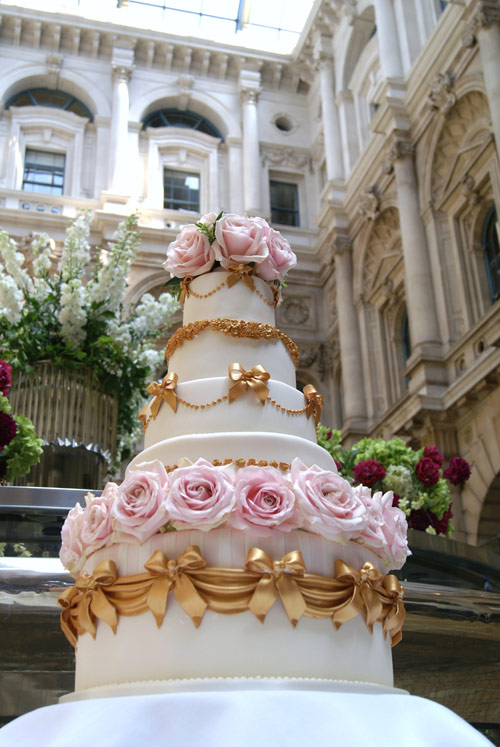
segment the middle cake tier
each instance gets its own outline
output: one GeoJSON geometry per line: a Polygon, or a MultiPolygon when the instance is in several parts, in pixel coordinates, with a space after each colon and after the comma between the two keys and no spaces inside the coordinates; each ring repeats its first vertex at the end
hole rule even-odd
{"type": "Polygon", "coordinates": [[[305,397],[300,391],[286,384],[272,380],[267,381],[268,393],[263,403],[250,387],[230,403],[231,380],[226,376],[179,382],[176,388],[176,411],[167,402],[162,402],[155,419],[150,412],[145,438],[145,448],[168,438],[198,433],[218,433],[235,431],[282,433],[301,437],[316,443],[315,421],[313,417],[307,417],[305,397]]]}

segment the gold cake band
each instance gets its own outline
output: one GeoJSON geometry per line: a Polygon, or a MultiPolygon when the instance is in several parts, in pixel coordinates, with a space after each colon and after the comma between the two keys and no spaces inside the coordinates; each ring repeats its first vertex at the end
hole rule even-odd
{"type": "Polygon", "coordinates": [[[254,279],[254,268],[248,265],[238,264],[227,268],[230,274],[220,283],[216,287],[204,294],[200,294],[196,292],[191,288],[191,284],[196,277],[189,275],[184,277],[180,282],[180,302],[183,307],[186,299],[191,295],[196,298],[201,300],[209,298],[225,287],[230,288],[234,286],[237,282],[242,281],[250,290],[258,295],[268,306],[275,307],[279,300],[279,289],[274,285],[269,286],[273,294],[273,301],[269,301],[261,291],[255,286],[254,279]]]}
{"type": "Polygon", "coordinates": [[[367,627],[371,634],[376,621],[382,624],[384,635],[390,634],[392,646],[401,641],[401,631],[405,616],[403,587],[394,575],[383,576],[373,563],[367,561],[358,572],[339,559],[335,564],[335,577],[307,573],[301,551],[291,551],[275,562],[260,548],[249,549],[244,569],[208,568],[198,546],[189,546],[177,560],[169,559],[158,549],[145,564],[146,573],[118,577],[115,562],[105,559],[95,569],[92,575],[83,572],[72,587],[66,589],[57,600],[61,608],[61,627],[70,643],[75,647],[78,636],[88,632],[95,638],[97,620],[107,623],[116,634],[119,616],[133,616],[151,611],[159,628],[166,613],[169,591],[173,592],[178,603],[198,628],[206,610],[222,614],[234,614],[250,610],[262,623],[279,595],[292,626],[296,626],[302,616],[321,619],[330,618],[336,629],[359,614],[363,615],[367,627]]]}
{"type": "MultiPolygon", "coordinates": [[[[218,459],[207,460],[214,466],[218,467],[233,464],[238,468],[242,468],[247,466],[272,467],[279,469],[283,472],[290,471],[291,467],[290,463],[283,461],[269,460],[250,458],[249,459],[239,458],[234,459],[230,458],[227,458],[222,460],[218,459]]],[[[172,465],[164,465],[166,472],[169,473],[179,468],[179,465],[176,464],[172,465]]]]}
{"type": "Polygon", "coordinates": [[[167,364],[174,351],[186,341],[192,339],[204,330],[209,329],[237,338],[280,340],[286,347],[297,369],[301,360],[298,347],[284,332],[273,326],[266,323],[231,319],[218,318],[210,320],[199,320],[185,325],[177,330],[171,337],[166,345],[165,354],[167,364]]]}

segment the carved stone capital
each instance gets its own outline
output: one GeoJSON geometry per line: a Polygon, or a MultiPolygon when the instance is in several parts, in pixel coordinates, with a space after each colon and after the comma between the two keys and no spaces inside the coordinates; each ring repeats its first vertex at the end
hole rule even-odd
{"type": "Polygon", "coordinates": [[[338,255],[342,255],[347,254],[352,251],[352,241],[349,236],[345,233],[336,233],[333,242],[333,246],[334,254],[338,255]]]}
{"type": "Polygon", "coordinates": [[[112,70],[113,78],[115,81],[127,83],[129,82],[133,71],[135,66],[134,65],[128,66],[121,65],[112,63],[112,70]]]}
{"type": "Polygon", "coordinates": [[[388,153],[391,162],[393,165],[396,161],[415,157],[415,146],[411,141],[396,136],[393,140],[388,153]]]}
{"type": "Polygon", "coordinates": [[[360,197],[358,210],[359,214],[370,220],[375,220],[380,214],[379,208],[380,204],[380,195],[378,187],[375,185],[367,186],[363,191],[360,197]]]}
{"type": "Polygon", "coordinates": [[[242,103],[256,105],[261,92],[262,88],[258,87],[258,88],[246,86],[240,87],[240,94],[242,103]]]}
{"type": "Polygon", "coordinates": [[[454,86],[454,75],[449,71],[436,75],[431,82],[431,89],[427,99],[427,106],[433,110],[437,110],[444,115],[456,104],[457,97],[453,90],[454,86]]]}
{"type": "Polygon", "coordinates": [[[487,29],[495,23],[500,23],[500,8],[498,0],[479,0],[476,10],[465,31],[462,36],[462,44],[467,47],[473,46],[477,40],[477,33],[483,29],[487,29]]]}
{"type": "Polygon", "coordinates": [[[313,56],[313,63],[316,69],[320,71],[323,67],[330,68],[333,66],[333,56],[332,37],[317,33],[314,45],[313,56]]]}

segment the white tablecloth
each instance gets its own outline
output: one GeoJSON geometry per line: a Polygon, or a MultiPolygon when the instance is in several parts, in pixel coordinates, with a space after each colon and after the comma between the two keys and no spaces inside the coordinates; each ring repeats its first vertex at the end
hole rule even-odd
{"type": "Polygon", "coordinates": [[[313,747],[452,747],[485,747],[492,744],[456,714],[431,701],[401,693],[373,693],[339,692],[305,689],[265,689],[256,685],[254,689],[236,689],[231,691],[181,692],[102,698],[63,703],[39,709],[22,716],[0,730],[0,747],[189,747],[313,747]]]}

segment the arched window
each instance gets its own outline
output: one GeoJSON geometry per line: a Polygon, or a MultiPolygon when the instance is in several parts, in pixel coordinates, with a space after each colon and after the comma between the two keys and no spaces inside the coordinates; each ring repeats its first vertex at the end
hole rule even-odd
{"type": "Polygon", "coordinates": [[[160,109],[146,116],[143,122],[143,128],[151,127],[155,128],[164,127],[180,127],[193,129],[223,140],[223,137],[219,130],[206,118],[194,112],[174,109],[160,109]]]}
{"type": "Polygon", "coordinates": [[[490,291],[491,298],[491,302],[494,303],[500,298],[500,251],[497,214],[495,206],[492,206],[488,212],[483,225],[482,232],[482,243],[484,250],[484,258],[490,291]]]}
{"type": "Polygon", "coordinates": [[[61,109],[72,112],[80,116],[88,118],[92,122],[93,116],[90,110],[78,99],[72,95],[63,91],[49,89],[47,88],[31,88],[15,94],[6,102],[5,108],[12,106],[20,107],[29,106],[43,106],[61,109]]]}

